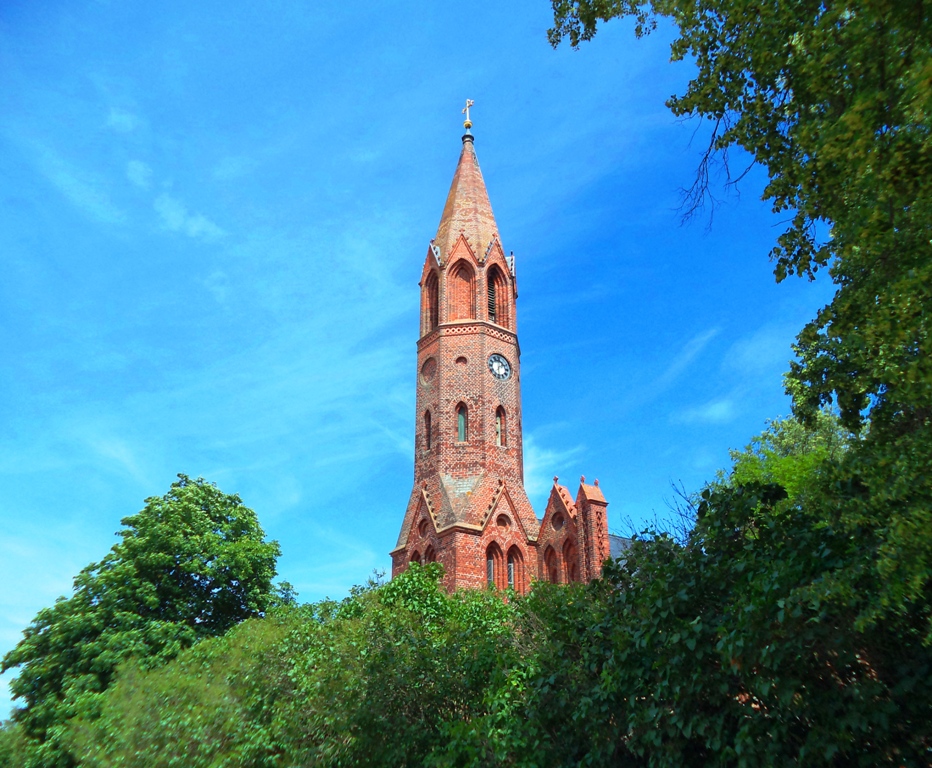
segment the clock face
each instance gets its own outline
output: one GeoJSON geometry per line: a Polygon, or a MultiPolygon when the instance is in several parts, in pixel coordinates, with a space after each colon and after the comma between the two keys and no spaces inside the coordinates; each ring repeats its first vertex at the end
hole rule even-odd
{"type": "Polygon", "coordinates": [[[494,354],[488,358],[488,367],[493,376],[501,380],[506,380],[511,377],[512,370],[508,361],[502,355],[494,354]]]}

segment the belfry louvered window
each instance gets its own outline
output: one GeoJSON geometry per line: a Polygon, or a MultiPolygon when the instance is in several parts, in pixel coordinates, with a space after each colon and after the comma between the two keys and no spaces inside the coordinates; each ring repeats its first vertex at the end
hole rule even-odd
{"type": "Polygon", "coordinates": [[[439,322],[439,286],[436,272],[431,272],[426,281],[423,292],[423,333],[427,333],[436,328],[439,322]]]}
{"type": "Polygon", "coordinates": [[[501,269],[496,265],[492,265],[488,270],[486,278],[487,294],[487,308],[489,321],[501,326],[511,328],[509,293],[508,283],[501,269]]]}

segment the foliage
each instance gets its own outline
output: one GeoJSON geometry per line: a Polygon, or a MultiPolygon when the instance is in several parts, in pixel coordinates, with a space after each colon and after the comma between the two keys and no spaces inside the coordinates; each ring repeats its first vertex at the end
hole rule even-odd
{"type": "Polygon", "coordinates": [[[696,526],[683,544],[665,535],[645,535],[627,551],[625,561],[606,564],[603,578],[582,586],[536,583],[526,598],[489,591],[443,592],[440,565],[414,566],[386,585],[377,578],[341,602],[327,601],[307,606],[285,605],[195,645],[160,667],[125,659],[99,703],[100,715],[74,718],[68,730],[68,745],[86,767],[255,768],[277,766],[652,766],[923,766],[932,748],[932,649],[921,642],[927,617],[917,610],[896,612],[880,623],[862,620],[876,593],[873,568],[884,539],[872,529],[853,536],[846,506],[837,503],[860,444],[825,412],[814,430],[793,419],[773,421],[700,496],[696,526]]]}
{"type": "Polygon", "coordinates": [[[441,567],[414,566],[388,584],[357,590],[345,601],[279,609],[266,618],[243,623],[222,637],[202,642],[161,668],[145,670],[130,662],[121,667],[117,680],[104,697],[101,718],[77,721],[71,732],[84,766],[206,767],[296,765],[347,766],[419,765],[442,741],[447,726],[469,721],[481,713],[487,686],[510,655],[512,605],[493,592],[465,592],[447,596],[440,586],[441,567]]]}
{"type": "Polygon", "coordinates": [[[815,414],[811,423],[805,424],[794,418],[771,420],[761,434],[753,438],[743,450],[729,450],[732,466],[728,474],[720,471],[712,486],[720,490],[726,487],[735,488],[754,483],[778,485],[786,490],[789,503],[799,505],[817,492],[817,480],[827,465],[841,459],[855,438],[842,427],[837,416],[828,410],[824,409],[815,414]]]}
{"type": "Polygon", "coordinates": [[[13,713],[29,740],[30,766],[68,766],[73,761],[61,742],[69,720],[76,716],[93,717],[119,663],[131,656],[150,667],[171,658],[200,639],[222,633],[243,619],[261,614],[276,600],[272,585],[279,548],[277,542],[266,542],[254,512],[246,507],[238,496],[224,494],[213,484],[181,475],[165,496],[149,498],[142,512],[122,519],[121,539],[101,562],[88,565],[74,580],[74,594],[39,612],[17,646],[3,660],[3,669],[21,668],[10,689],[25,705],[13,713]]]}
{"type": "MultiPolygon", "coordinates": [[[[673,60],[692,59],[698,68],[685,93],[667,102],[676,115],[700,116],[712,122],[712,138],[693,189],[695,203],[707,193],[709,163],[732,147],[743,147],[770,175],[763,196],[789,221],[772,252],[778,281],[791,274],[810,276],[826,266],[838,289],[834,298],[800,333],[787,382],[797,416],[812,423],[823,406],[834,403],[845,428],[865,435],[836,468],[836,487],[830,493],[849,531],[863,531],[876,558],[869,564],[878,583],[871,606],[862,606],[862,621],[871,623],[902,612],[928,615],[932,578],[932,367],[929,345],[932,319],[932,118],[932,5],[896,0],[553,0],[555,27],[548,33],[554,46],[567,36],[573,46],[594,36],[599,22],[626,15],[636,19],[638,35],[649,32],[660,17],[671,19],[679,34],[672,46],[673,60]]],[[[928,623],[924,641],[932,644],[932,623],[928,623]]]]}
{"type": "Polygon", "coordinates": [[[921,643],[921,617],[913,611],[863,626],[858,619],[872,595],[871,565],[878,541],[852,535],[827,495],[848,452],[827,450],[846,435],[828,414],[814,434],[793,420],[775,422],[744,451],[735,453],[732,471],[702,492],[696,528],[684,546],[662,534],[637,540],[623,562],[608,564],[602,580],[568,589],[541,584],[518,606],[519,660],[503,673],[500,684],[489,692],[489,712],[458,732],[439,765],[487,766],[827,766],[926,765],[932,744],[932,650],[921,643]]]}
{"type": "Polygon", "coordinates": [[[1,721],[0,726],[0,766],[7,768],[24,768],[27,749],[21,726],[10,721],[1,721]]]}

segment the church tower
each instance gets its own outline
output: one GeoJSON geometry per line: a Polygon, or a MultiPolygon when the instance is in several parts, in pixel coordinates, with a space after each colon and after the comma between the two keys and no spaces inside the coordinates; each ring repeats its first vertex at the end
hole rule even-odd
{"type": "Polygon", "coordinates": [[[475,151],[467,105],[462,150],[436,234],[427,251],[420,282],[420,334],[417,359],[414,484],[395,550],[391,551],[394,577],[412,562],[442,562],[447,589],[494,586],[526,592],[532,577],[562,581],[587,579],[601,570],[601,560],[609,554],[604,517],[605,503],[597,486],[587,486],[600,509],[601,531],[575,533],[577,505],[557,495],[561,528],[547,531],[558,548],[569,535],[573,540],[567,551],[572,562],[566,562],[562,550],[548,565],[538,558],[538,539],[553,507],[554,495],[542,522],[535,515],[524,488],[521,401],[521,373],[516,310],[517,289],[514,258],[505,255],[475,151]]]}

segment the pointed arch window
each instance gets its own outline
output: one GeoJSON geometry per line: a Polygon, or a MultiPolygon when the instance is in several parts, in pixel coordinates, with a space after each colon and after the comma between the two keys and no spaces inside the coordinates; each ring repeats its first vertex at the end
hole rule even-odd
{"type": "Polygon", "coordinates": [[[503,589],[506,583],[503,552],[497,543],[493,542],[488,547],[486,553],[486,567],[487,585],[503,589]]]}
{"type": "Polygon", "coordinates": [[[552,547],[548,545],[544,558],[545,576],[550,583],[560,583],[560,575],[558,559],[556,553],[552,547]]]}
{"type": "Polygon", "coordinates": [[[424,413],[424,422],[425,448],[429,450],[431,447],[431,415],[429,410],[424,413]]]}
{"type": "Polygon", "coordinates": [[[468,410],[465,404],[461,403],[457,406],[456,414],[457,442],[466,443],[468,439],[468,410]]]}
{"type": "Polygon", "coordinates": [[[429,563],[436,562],[437,559],[436,552],[433,547],[429,545],[425,551],[423,561],[425,565],[429,563]]]}
{"type": "Polygon", "coordinates": [[[509,588],[521,593],[525,592],[525,583],[524,560],[521,550],[517,546],[513,546],[508,550],[507,563],[507,583],[509,588]]]}
{"type": "Polygon", "coordinates": [[[453,267],[448,280],[448,316],[450,320],[475,319],[475,274],[473,268],[465,261],[461,260],[453,267]]]}
{"type": "Polygon", "coordinates": [[[421,564],[421,558],[420,554],[415,550],[410,557],[410,563],[416,563],[421,564]]]}
{"type": "Polygon", "coordinates": [[[496,445],[502,447],[507,446],[507,421],[505,409],[501,406],[496,409],[495,418],[495,437],[496,445]]]}
{"type": "Polygon", "coordinates": [[[567,582],[574,582],[579,581],[579,557],[577,548],[572,540],[567,540],[564,545],[563,549],[564,571],[567,582]]]}
{"type": "Polygon", "coordinates": [[[431,271],[424,284],[422,295],[422,333],[425,334],[436,328],[439,322],[439,286],[437,272],[431,271]]]}
{"type": "Polygon", "coordinates": [[[488,319],[492,322],[507,328],[511,328],[510,307],[508,300],[508,284],[502,271],[497,265],[493,265],[487,272],[487,299],[488,319]]]}

